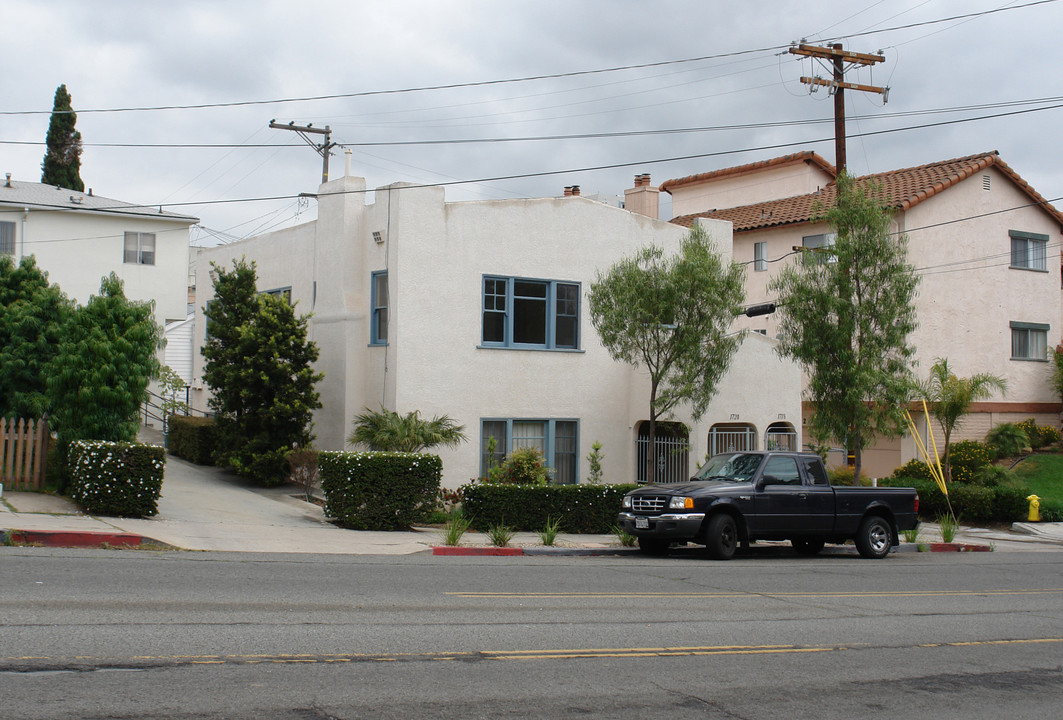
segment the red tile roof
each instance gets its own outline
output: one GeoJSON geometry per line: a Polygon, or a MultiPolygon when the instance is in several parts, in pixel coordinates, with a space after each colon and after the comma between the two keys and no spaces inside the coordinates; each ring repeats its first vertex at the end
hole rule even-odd
{"type": "Polygon", "coordinates": [[[735,167],[718,170],[666,181],[658,187],[662,191],[670,193],[675,189],[682,186],[701,183],[727,177],[733,177],[756,172],[769,168],[786,166],[805,162],[817,165],[832,177],[836,174],[835,168],[826,160],[813,151],[805,151],[735,167]]]}
{"type": "MultiPolygon", "coordinates": [[[[995,167],[1058,222],[1063,230],[1063,215],[1004,162],[996,151],[856,178],[858,186],[878,189],[875,193],[891,208],[905,211],[950,187],[990,167],[995,167]]],[[[814,193],[742,206],[676,217],[670,222],[687,227],[692,226],[697,217],[728,220],[733,223],[735,233],[759,230],[766,228],[815,222],[836,200],[836,187],[832,184],[814,193]]]]}

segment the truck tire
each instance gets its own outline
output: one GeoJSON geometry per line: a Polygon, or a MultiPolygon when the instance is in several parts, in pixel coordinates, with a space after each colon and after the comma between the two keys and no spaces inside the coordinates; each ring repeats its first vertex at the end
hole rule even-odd
{"type": "Polygon", "coordinates": [[[671,543],[667,540],[658,538],[646,537],[639,537],[638,540],[639,549],[643,554],[653,556],[666,556],[671,543]]]}
{"type": "Polygon", "coordinates": [[[890,552],[892,533],[890,524],[880,516],[868,516],[862,522],[855,538],[855,543],[860,555],[868,559],[882,559],[890,552]]]}
{"type": "Polygon", "coordinates": [[[791,539],[791,543],[794,549],[799,555],[808,556],[814,556],[821,552],[825,545],[825,539],[821,537],[808,537],[804,538],[797,538],[791,539]]]}
{"type": "Polygon", "coordinates": [[[725,513],[721,513],[710,517],[705,533],[705,544],[708,556],[714,560],[729,560],[734,556],[738,543],[738,535],[737,526],[733,517],[725,513]]]}

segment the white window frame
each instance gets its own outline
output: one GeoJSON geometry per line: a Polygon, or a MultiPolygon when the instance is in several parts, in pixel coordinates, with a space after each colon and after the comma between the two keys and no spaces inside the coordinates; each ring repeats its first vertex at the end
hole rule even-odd
{"type": "Polygon", "coordinates": [[[156,237],[155,233],[127,231],[124,234],[124,264],[156,265],[156,237]]]}
{"type": "Polygon", "coordinates": [[[0,221],[0,255],[10,255],[14,256],[16,253],[16,223],[8,221],[0,221]]]}
{"type": "Polygon", "coordinates": [[[757,272],[765,271],[768,269],[766,241],[754,242],[754,270],[757,272]]]}

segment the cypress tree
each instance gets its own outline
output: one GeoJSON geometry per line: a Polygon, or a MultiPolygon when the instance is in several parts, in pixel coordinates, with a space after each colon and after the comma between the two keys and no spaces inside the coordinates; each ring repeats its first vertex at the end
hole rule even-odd
{"type": "Polygon", "coordinates": [[[84,192],[84,184],[80,176],[81,134],[75,128],[77,114],[72,111],[71,98],[64,83],[58,87],[55,93],[53,108],[46,140],[47,149],[42,164],[42,183],[84,192]]]}

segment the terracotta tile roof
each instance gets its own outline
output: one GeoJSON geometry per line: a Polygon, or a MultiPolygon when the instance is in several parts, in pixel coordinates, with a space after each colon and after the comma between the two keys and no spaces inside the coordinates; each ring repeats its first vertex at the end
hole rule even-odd
{"type": "MultiPolygon", "coordinates": [[[[905,211],[950,187],[990,167],[995,167],[1058,222],[1063,232],[1063,215],[1004,162],[996,151],[919,166],[859,177],[855,180],[860,187],[877,187],[876,195],[880,196],[889,207],[905,211]]],[[[690,228],[697,217],[732,221],[736,233],[788,225],[811,223],[835,202],[836,186],[830,185],[815,193],[742,206],[676,217],[670,222],[690,228]]]]}
{"type": "Polygon", "coordinates": [[[828,174],[833,177],[836,173],[834,166],[813,151],[804,151],[785,156],[734,167],[669,180],[659,186],[660,191],[671,193],[673,189],[687,185],[700,183],[727,177],[733,177],[760,171],[767,168],[787,166],[805,162],[819,166],[828,174]]]}

